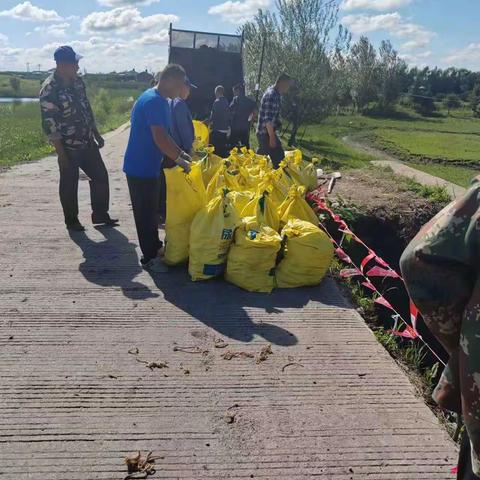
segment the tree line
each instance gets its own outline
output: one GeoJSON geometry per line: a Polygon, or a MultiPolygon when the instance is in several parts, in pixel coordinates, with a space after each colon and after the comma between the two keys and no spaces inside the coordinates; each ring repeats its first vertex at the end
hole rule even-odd
{"type": "Polygon", "coordinates": [[[257,84],[261,58],[260,53],[264,47],[265,54],[259,87],[262,92],[273,81],[280,71],[289,73],[296,79],[296,88],[285,100],[285,107],[292,122],[294,138],[299,125],[306,122],[318,122],[339,109],[350,108],[361,113],[367,113],[373,109],[387,114],[401,98],[421,114],[429,115],[436,109],[435,101],[443,101],[447,109],[457,108],[461,101],[470,101],[474,114],[480,117],[480,73],[454,67],[446,69],[409,67],[389,40],[383,41],[377,50],[364,35],[356,42],[352,42],[352,35],[339,21],[339,0],[276,0],[276,11],[258,11],[257,15],[243,26],[244,42],[244,61],[247,86],[251,92],[257,84]]]}

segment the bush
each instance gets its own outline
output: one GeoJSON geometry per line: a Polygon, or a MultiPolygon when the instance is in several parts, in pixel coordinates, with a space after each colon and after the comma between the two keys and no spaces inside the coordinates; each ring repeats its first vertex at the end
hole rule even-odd
{"type": "Polygon", "coordinates": [[[435,113],[437,109],[433,98],[419,95],[412,95],[413,109],[418,113],[424,116],[430,116],[435,113]]]}
{"type": "Polygon", "coordinates": [[[457,95],[453,94],[448,94],[444,99],[443,104],[446,109],[447,109],[449,115],[451,109],[457,109],[461,107],[461,103],[460,99],[457,95]]]}

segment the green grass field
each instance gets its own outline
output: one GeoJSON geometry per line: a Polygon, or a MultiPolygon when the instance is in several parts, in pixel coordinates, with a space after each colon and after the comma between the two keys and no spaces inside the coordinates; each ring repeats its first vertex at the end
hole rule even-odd
{"type": "MultiPolygon", "coordinates": [[[[41,129],[39,103],[26,103],[24,104],[0,104],[0,167],[10,166],[19,162],[34,160],[52,152],[52,148],[46,139],[41,129]]],[[[111,91],[100,89],[95,94],[91,92],[90,96],[98,127],[103,132],[113,130],[128,120],[133,101],[137,97],[139,90],[124,89],[111,91]]]]}
{"type": "Polygon", "coordinates": [[[345,115],[331,116],[323,124],[309,126],[300,144],[311,156],[320,155],[326,156],[330,162],[344,168],[358,167],[372,159],[345,146],[340,138],[347,136],[359,139],[389,153],[402,160],[407,161],[413,167],[462,186],[468,186],[472,178],[480,173],[480,119],[475,119],[467,109],[452,111],[449,117],[443,110],[438,117],[426,118],[409,111],[400,109],[393,118],[383,118],[355,115],[345,115]]]}
{"type": "Polygon", "coordinates": [[[11,75],[4,74],[0,74],[0,97],[37,97],[41,86],[40,81],[20,79],[20,87],[18,92],[15,92],[10,85],[10,81],[11,75]]]}

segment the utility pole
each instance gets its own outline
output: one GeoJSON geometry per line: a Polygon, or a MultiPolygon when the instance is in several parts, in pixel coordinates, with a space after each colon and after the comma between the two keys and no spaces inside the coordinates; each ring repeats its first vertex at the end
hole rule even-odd
{"type": "Polygon", "coordinates": [[[262,49],[260,63],[258,74],[257,81],[255,88],[256,92],[256,99],[255,99],[258,106],[259,95],[260,91],[260,85],[263,67],[264,57],[266,45],[266,40],[264,35],[262,42],[262,49]]]}

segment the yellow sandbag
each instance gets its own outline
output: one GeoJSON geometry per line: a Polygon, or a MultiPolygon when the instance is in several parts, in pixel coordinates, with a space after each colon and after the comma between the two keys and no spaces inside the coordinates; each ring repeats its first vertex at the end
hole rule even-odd
{"type": "Polygon", "coordinates": [[[219,193],[222,189],[226,188],[225,178],[224,176],[226,171],[226,167],[223,163],[213,176],[210,181],[207,185],[206,192],[206,198],[208,202],[214,199],[219,193]]]}
{"type": "Polygon", "coordinates": [[[200,160],[204,185],[207,186],[214,175],[220,169],[223,164],[223,159],[217,155],[212,152],[214,151],[213,147],[208,147],[205,151],[206,155],[200,160]]]}
{"type": "Polygon", "coordinates": [[[299,150],[286,152],[285,157],[286,171],[298,184],[306,187],[307,191],[313,191],[317,186],[317,180],[316,165],[318,160],[313,158],[311,162],[303,160],[301,151],[299,150]]]}
{"type": "Polygon", "coordinates": [[[266,173],[259,184],[258,191],[262,192],[263,191],[270,189],[270,197],[274,204],[277,210],[286,198],[287,198],[289,190],[289,186],[282,180],[283,172],[280,168],[276,170],[273,170],[266,173]]]}
{"type": "Polygon", "coordinates": [[[201,166],[197,163],[193,163],[190,174],[185,174],[183,170],[179,167],[169,169],[165,169],[167,192],[167,215],[165,228],[166,236],[165,256],[164,261],[169,265],[175,265],[183,263],[188,260],[189,248],[190,226],[196,214],[206,203],[206,194],[201,172],[201,166]]]}
{"type": "Polygon", "coordinates": [[[227,259],[228,250],[232,241],[235,229],[240,223],[240,219],[226,190],[208,203],[204,208],[197,213],[191,225],[190,234],[190,245],[189,272],[193,281],[210,279],[223,273],[227,259]]]}
{"type": "Polygon", "coordinates": [[[271,292],[275,285],[274,271],[278,252],[281,246],[281,239],[278,233],[267,226],[256,224],[251,217],[243,220],[242,224],[236,231],[228,256],[225,277],[226,280],[246,290],[258,292],[271,292]]]}
{"type": "Polygon", "coordinates": [[[278,288],[293,288],[303,286],[317,285],[321,282],[328,270],[333,260],[334,249],[332,243],[326,234],[318,227],[310,223],[296,219],[289,221],[282,231],[282,237],[284,238],[285,248],[284,258],[281,260],[276,269],[276,279],[278,288]]]}
{"type": "Polygon", "coordinates": [[[287,198],[278,209],[279,216],[282,223],[285,224],[291,219],[300,219],[311,223],[317,226],[319,222],[318,218],[314,211],[308,204],[305,199],[305,187],[299,186],[291,187],[287,198]]]}
{"type": "Polygon", "coordinates": [[[244,191],[240,192],[236,191],[230,191],[228,194],[237,213],[240,218],[245,207],[255,196],[254,192],[248,191],[244,191]]]}
{"type": "Polygon", "coordinates": [[[193,120],[194,132],[195,140],[194,138],[193,149],[195,151],[201,150],[207,147],[209,143],[209,132],[208,128],[204,123],[197,120],[193,120]]]}
{"type": "Polygon", "coordinates": [[[270,194],[272,190],[272,186],[270,186],[250,201],[243,210],[241,216],[246,217],[255,216],[257,222],[261,225],[266,225],[278,232],[280,228],[280,218],[278,212],[278,208],[270,197],[270,194]]]}
{"type": "Polygon", "coordinates": [[[312,191],[316,189],[318,185],[318,181],[317,170],[319,162],[318,158],[314,158],[304,167],[304,175],[306,184],[305,185],[308,192],[312,191]]]}
{"type": "Polygon", "coordinates": [[[238,169],[234,169],[230,168],[230,169],[225,170],[224,175],[225,183],[226,187],[230,190],[241,191],[247,189],[246,181],[245,180],[240,173],[238,169]]]}

